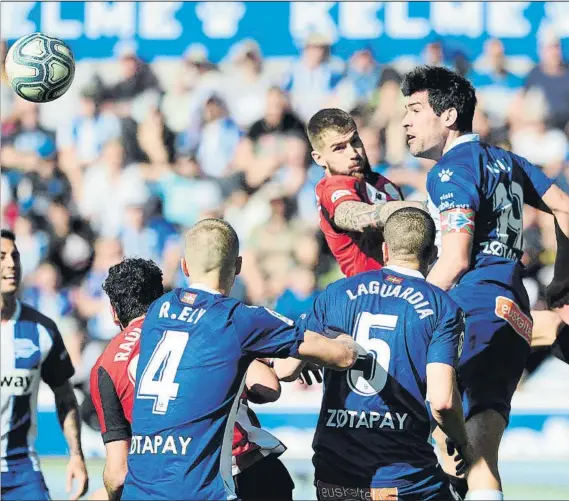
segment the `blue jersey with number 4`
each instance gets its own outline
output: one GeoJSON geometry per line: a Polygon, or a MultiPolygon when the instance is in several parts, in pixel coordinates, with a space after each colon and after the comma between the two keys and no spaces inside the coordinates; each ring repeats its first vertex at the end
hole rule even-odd
{"type": "Polygon", "coordinates": [[[352,333],[361,350],[361,357],[352,369],[345,372],[325,370],[323,403],[314,440],[316,479],[338,485],[365,487],[405,487],[436,467],[437,459],[429,442],[430,422],[426,407],[426,367],[428,363],[441,363],[455,366],[458,358],[459,344],[464,331],[463,313],[447,294],[435,286],[426,282],[420,272],[388,265],[381,270],[362,273],[330,285],[316,300],[312,311],[301,316],[299,323],[303,328],[319,331],[352,333]]]}
{"type": "Polygon", "coordinates": [[[144,499],[235,499],[231,472],[231,449],[237,397],[242,391],[246,370],[253,359],[263,357],[283,358],[296,354],[304,335],[290,320],[265,308],[249,307],[240,302],[200,285],[193,285],[188,289],[173,289],[151,305],[144,322],[140,340],[140,353],[137,368],[131,444],[128,460],[128,471],[122,498],[127,500],[144,499]]]}
{"type": "Polygon", "coordinates": [[[427,188],[429,199],[429,210],[438,228],[438,243],[440,248],[440,232],[473,232],[473,243],[470,271],[463,275],[459,283],[494,281],[514,290],[522,287],[518,264],[522,254],[523,208],[524,202],[536,208],[541,206],[541,198],[553,182],[538,168],[525,159],[503,149],[480,142],[477,134],[467,134],[460,137],[429,172],[427,180],[427,188]],[[447,217],[442,219],[445,227],[441,228],[441,212],[446,212],[447,217]]]}

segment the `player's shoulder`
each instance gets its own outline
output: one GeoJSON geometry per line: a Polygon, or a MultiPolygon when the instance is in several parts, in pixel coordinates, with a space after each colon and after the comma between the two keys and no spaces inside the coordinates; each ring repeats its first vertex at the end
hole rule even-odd
{"type": "Polygon", "coordinates": [[[357,188],[359,181],[358,179],[351,176],[341,175],[324,176],[316,185],[316,191],[319,196],[337,190],[348,190],[348,194],[354,192],[357,188]]]}
{"type": "Polygon", "coordinates": [[[57,327],[54,321],[34,308],[24,303],[20,303],[21,307],[21,311],[19,316],[17,322],[28,322],[33,323],[39,325],[43,327],[47,330],[52,338],[58,331],[57,327]]]}

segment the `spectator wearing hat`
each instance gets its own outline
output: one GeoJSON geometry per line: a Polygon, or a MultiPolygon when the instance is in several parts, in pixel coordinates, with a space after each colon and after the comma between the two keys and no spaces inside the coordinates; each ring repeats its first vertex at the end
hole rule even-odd
{"type": "Polygon", "coordinates": [[[292,69],[285,82],[284,87],[290,94],[293,107],[303,121],[307,121],[316,112],[323,107],[327,100],[331,98],[332,94],[342,77],[341,72],[336,70],[331,63],[330,56],[331,41],[325,34],[313,33],[306,38],[302,53],[298,61],[293,65],[292,69]]]}

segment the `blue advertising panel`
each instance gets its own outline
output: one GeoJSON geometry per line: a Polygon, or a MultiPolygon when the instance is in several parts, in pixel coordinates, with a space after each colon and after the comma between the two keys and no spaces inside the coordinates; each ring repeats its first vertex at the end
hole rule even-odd
{"type": "Polygon", "coordinates": [[[418,56],[427,41],[442,37],[452,49],[462,51],[470,60],[480,54],[485,40],[494,37],[502,39],[508,55],[524,55],[537,60],[536,40],[542,28],[553,25],[562,38],[566,49],[569,41],[569,3],[563,2],[269,2],[71,2],[2,2],[1,7],[2,38],[9,41],[34,31],[41,31],[68,41],[73,49],[77,59],[112,57],[114,44],[121,39],[137,41],[140,55],[149,60],[162,56],[180,56],[189,44],[199,42],[207,46],[212,61],[216,62],[223,58],[234,43],[244,38],[253,38],[260,44],[265,56],[294,56],[303,40],[311,32],[324,33],[334,40],[333,53],[344,58],[360,47],[371,47],[380,61],[391,61],[401,56],[418,56]]]}

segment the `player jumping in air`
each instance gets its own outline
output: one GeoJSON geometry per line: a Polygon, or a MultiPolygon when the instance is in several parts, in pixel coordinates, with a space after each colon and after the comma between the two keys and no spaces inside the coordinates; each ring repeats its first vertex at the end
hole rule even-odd
{"type": "MultiPolygon", "coordinates": [[[[151,261],[138,258],[129,258],[110,268],[108,277],[102,286],[110,300],[115,321],[123,329],[109,344],[92,369],[90,382],[91,394],[101,427],[101,431],[107,454],[103,475],[105,488],[94,493],[91,499],[120,499],[127,470],[127,460],[131,436],[132,409],[136,368],[139,355],[139,341],[145,315],[151,304],[163,294],[162,271],[151,261]]],[[[276,400],[280,393],[280,384],[273,370],[264,363],[257,360],[252,362],[247,372],[245,388],[239,402],[233,440],[233,473],[241,499],[292,499],[294,484],[287,470],[277,457],[287,449],[280,441],[261,428],[253,411],[247,406],[247,399],[257,403],[265,403],[276,400]]]]}
{"type": "Polygon", "coordinates": [[[313,149],[312,156],[315,162],[325,169],[325,177],[316,185],[316,194],[320,216],[320,225],[330,249],[345,276],[351,276],[359,272],[380,269],[383,262],[381,254],[381,227],[391,212],[405,206],[422,207],[418,202],[402,202],[401,192],[384,177],[372,171],[355,123],[351,116],[343,110],[332,108],[319,110],[309,121],[307,127],[308,136],[313,149]]]}
{"type": "Polygon", "coordinates": [[[49,385],[54,394],[57,413],[70,453],[70,459],[67,468],[67,491],[71,492],[73,478],[79,483],[71,499],[77,499],[88,490],[88,476],[81,447],[79,410],[72,386],[68,380],[74,375],[74,370],[57,327],[53,321],[17,299],[17,294],[21,278],[21,264],[14,234],[7,230],[1,230],[1,331],[1,434],[1,496],[3,500],[50,500],[49,492],[43,477],[34,444],[37,433],[37,402],[40,379],[49,385]]]}
{"type": "Polygon", "coordinates": [[[569,198],[536,167],[523,158],[502,149],[481,142],[476,134],[472,134],[472,123],[476,102],[475,91],[468,80],[449,70],[439,67],[418,67],[406,75],[402,85],[407,111],[402,123],[406,131],[410,151],[414,156],[433,160],[437,162],[428,174],[427,185],[430,212],[438,226],[438,260],[429,274],[428,281],[448,291],[466,314],[466,337],[459,367],[468,436],[474,448],[475,461],[468,474],[469,499],[503,500],[502,487],[498,470],[498,450],[501,438],[509,419],[511,399],[521,375],[530,349],[532,326],[528,298],[522,282],[522,218],[524,202],[555,215],[564,234],[569,236],[569,198]]]}
{"type": "Polygon", "coordinates": [[[251,307],[227,296],[241,267],[238,238],[232,227],[222,220],[204,219],[187,232],[185,242],[185,256],[182,262],[184,273],[192,279],[191,287],[184,289],[175,289],[154,302],[147,313],[140,338],[140,352],[136,376],[131,443],[128,461],[128,469],[122,499],[236,499],[231,464],[231,448],[235,415],[244,384],[245,372],[254,359],[265,357],[285,358],[294,355],[332,368],[349,369],[357,359],[357,349],[352,338],[344,334],[333,340],[314,332],[301,330],[292,321],[263,307],[251,307]]]}
{"type": "Polygon", "coordinates": [[[425,275],[436,253],[434,222],[425,211],[414,208],[404,208],[393,213],[385,223],[383,251],[386,263],[382,270],[365,272],[333,283],[316,299],[313,309],[298,320],[303,328],[354,333],[355,340],[368,354],[345,373],[326,370],[323,401],[313,444],[316,488],[319,501],[422,499],[437,500],[453,499],[447,476],[442,471],[429,439],[430,421],[425,402],[428,395],[435,420],[459,448],[464,459],[461,468],[466,467],[471,458],[455,374],[464,335],[463,313],[446,293],[425,281],[425,275]]]}

